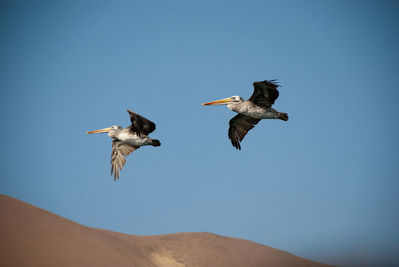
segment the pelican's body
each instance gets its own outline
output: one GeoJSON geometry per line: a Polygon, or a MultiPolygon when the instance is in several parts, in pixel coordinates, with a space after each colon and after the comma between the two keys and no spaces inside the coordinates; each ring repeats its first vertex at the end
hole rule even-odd
{"type": "Polygon", "coordinates": [[[114,139],[119,141],[121,144],[125,144],[133,146],[139,146],[151,145],[152,143],[152,139],[145,135],[140,136],[136,133],[132,132],[130,126],[118,131],[112,132],[108,132],[108,136],[114,139]]]}
{"type": "Polygon", "coordinates": [[[228,135],[234,147],[236,147],[239,151],[241,148],[240,143],[248,132],[250,130],[262,119],[280,119],[286,121],[288,120],[288,113],[279,112],[271,107],[279,95],[277,88],[278,86],[274,80],[266,81],[255,82],[253,83],[254,87],[254,91],[250,99],[246,100],[239,96],[235,96],[202,104],[205,105],[226,105],[231,110],[238,113],[238,114],[230,120],[228,135]]]}
{"type": "Polygon", "coordinates": [[[252,118],[263,119],[276,119],[280,118],[278,113],[275,109],[271,108],[267,108],[259,106],[248,100],[244,100],[243,102],[234,102],[227,104],[227,107],[231,110],[240,114],[242,114],[252,118]]]}
{"type": "Polygon", "coordinates": [[[98,130],[87,132],[88,134],[95,133],[108,133],[108,136],[113,139],[112,142],[111,167],[111,175],[114,174],[114,180],[119,179],[119,174],[123,167],[126,162],[125,157],[137,149],[142,146],[150,145],[155,146],[160,146],[160,141],[156,139],[152,139],[147,135],[154,131],[156,127],[154,123],[147,119],[129,110],[127,110],[130,115],[131,122],[132,124],[124,129],[120,126],[113,126],[106,128],[98,130]]]}

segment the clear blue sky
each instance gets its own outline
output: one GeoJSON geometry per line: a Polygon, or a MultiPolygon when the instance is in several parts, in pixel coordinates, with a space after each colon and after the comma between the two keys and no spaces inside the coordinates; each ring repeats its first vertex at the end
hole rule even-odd
{"type": "Polygon", "coordinates": [[[193,231],[204,231],[251,240],[308,258],[333,264],[358,265],[399,264],[399,183],[398,178],[399,122],[398,118],[399,80],[399,3],[385,1],[160,1],[2,1],[0,5],[0,92],[1,144],[0,193],[15,197],[82,224],[132,234],[146,235],[193,231]],[[234,95],[250,98],[253,81],[276,78],[282,85],[275,109],[289,113],[290,121],[262,121],[244,138],[242,151],[235,151],[227,137],[228,122],[235,114],[224,107],[203,107],[201,103],[234,95]],[[152,137],[162,140],[161,148],[143,147],[129,156],[120,180],[115,183],[110,175],[111,140],[105,135],[85,135],[86,131],[115,125],[130,125],[127,108],[154,121],[158,126],[152,137]]]}

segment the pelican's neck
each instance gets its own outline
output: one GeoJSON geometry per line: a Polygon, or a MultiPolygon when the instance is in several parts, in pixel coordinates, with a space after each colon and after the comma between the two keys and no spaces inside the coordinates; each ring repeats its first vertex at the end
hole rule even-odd
{"type": "Polygon", "coordinates": [[[116,138],[118,132],[116,131],[110,131],[109,133],[108,131],[108,136],[111,138],[116,138]]]}
{"type": "Polygon", "coordinates": [[[127,127],[125,128],[120,130],[114,131],[112,131],[108,133],[109,137],[114,138],[112,139],[117,139],[122,141],[124,139],[128,138],[129,135],[132,135],[129,128],[127,127]]]}
{"type": "Polygon", "coordinates": [[[108,136],[114,139],[119,139],[121,138],[117,138],[122,134],[127,133],[130,131],[126,128],[122,129],[114,130],[111,130],[108,134],[108,136]]]}
{"type": "Polygon", "coordinates": [[[246,101],[241,101],[243,102],[232,102],[227,104],[228,109],[229,109],[238,113],[242,113],[242,108],[245,102],[246,101]]]}

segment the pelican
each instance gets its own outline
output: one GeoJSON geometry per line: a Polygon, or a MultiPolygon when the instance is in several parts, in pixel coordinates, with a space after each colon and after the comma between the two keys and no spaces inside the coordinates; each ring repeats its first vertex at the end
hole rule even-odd
{"type": "Polygon", "coordinates": [[[232,118],[229,123],[228,136],[232,143],[232,144],[236,149],[241,150],[240,142],[244,139],[245,135],[262,119],[280,119],[286,121],[288,120],[288,113],[279,112],[271,107],[280,94],[277,88],[276,80],[257,81],[253,83],[254,91],[251,97],[247,100],[245,100],[239,96],[234,96],[223,99],[205,103],[201,105],[226,105],[231,110],[240,114],[232,118]]]}
{"type": "Polygon", "coordinates": [[[160,146],[160,141],[156,139],[152,139],[147,135],[154,131],[156,127],[154,123],[140,115],[129,110],[126,111],[130,114],[131,125],[123,129],[121,126],[114,125],[107,128],[87,132],[87,134],[100,133],[108,133],[108,136],[112,138],[111,169],[111,175],[114,175],[114,181],[119,178],[120,172],[125,164],[126,162],[125,157],[140,147],[145,145],[160,146]]]}

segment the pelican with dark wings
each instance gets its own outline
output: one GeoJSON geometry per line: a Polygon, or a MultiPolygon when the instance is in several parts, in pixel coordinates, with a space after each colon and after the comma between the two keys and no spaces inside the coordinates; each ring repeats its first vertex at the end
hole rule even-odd
{"type": "Polygon", "coordinates": [[[130,114],[131,125],[123,129],[121,126],[113,126],[106,128],[98,130],[92,131],[87,132],[87,134],[98,133],[108,133],[108,136],[112,138],[111,171],[111,175],[114,174],[114,180],[119,179],[120,172],[125,164],[126,162],[125,157],[140,147],[145,145],[160,146],[160,141],[156,139],[152,139],[147,135],[154,131],[156,127],[154,123],[140,115],[129,110],[126,111],[130,114]]]}
{"type": "Polygon", "coordinates": [[[276,80],[257,81],[253,83],[254,91],[251,97],[247,100],[245,100],[239,96],[234,96],[223,99],[202,104],[203,105],[226,105],[229,109],[238,113],[240,113],[230,120],[229,125],[228,136],[232,143],[232,144],[236,149],[241,150],[240,142],[244,139],[245,135],[262,119],[280,119],[286,121],[288,120],[288,113],[279,112],[272,108],[272,106],[279,95],[277,88],[276,80]]]}

